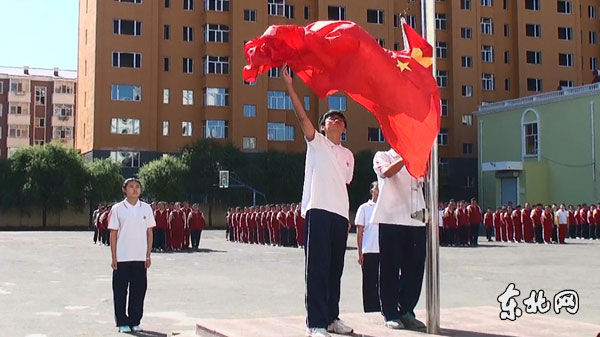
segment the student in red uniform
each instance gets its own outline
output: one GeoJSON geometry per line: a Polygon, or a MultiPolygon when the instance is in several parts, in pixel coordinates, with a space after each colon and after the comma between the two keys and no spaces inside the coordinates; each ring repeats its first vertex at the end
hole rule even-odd
{"type": "Polygon", "coordinates": [[[171,242],[173,250],[180,251],[183,247],[186,220],[185,219],[185,214],[181,208],[180,203],[176,202],[173,209],[170,213],[169,218],[169,224],[171,231],[171,242]]]}
{"type": "Polygon", "coordinates": [[[574,215],[575,215],[576,223],[576,230],[575,228],[576,233],[576,237],[577,239],[582,238],[582,230],[581,230],[583,223],[583,219],[581,218],[582,210],[582,206],[580,205],[578,205],[574,215]]]}
{"type": "Polygon", "coordinates": [[[455,204],[452,199],[444,212],[443,219],[444,227],[446,227],[446,241],[448,246],[456,246],[456,239],[457,219],[455,213],[455,204]]]}
{"type": "Polygon", "coordinates": [[[459,204],[459,208],[456,211],[456,217],[458,221],[459,241],[460,246],[468,246],[469,244],[467,236],[468,236],[468,229],[470,225],[469,221],[469,217],[465,208],[465,204],[462,200],[459,204]]]}
{"type": "Polygon", "coordinates": [[[467,207],[467,211],[469,215],[470,223],[470,234],[471,232],[470,238],[471,246],[478,246],[479,229],[481,225],[482,221],[482,212],[475,198],[471,198],[471,204],[467,207]]]}
{"type": "Polygon", "coordinates": [[[264,209],[264,206],[257,206],[255,214],[255,219],[257,228],[256,231],[257,239],[257,243],[261,245],[264,245],[264,230],[262,222],[262,218],[264,209]]]}
{"type": "Polygon", "coordinates": [[[281,246],[282,244],[280,236],[280,223],[278,219],[278,215],[281,210],[280,204],[276,204],[273,211],[272,210],[271,219],[271,225],[273,229],[273,237],[274,245],[277,246],[281,246]]]}
{"type": "Polygon", "coordinates": [[[512,219],[512,210],[513,212],[512,206],[508,206],[506,209],[505,213],[503,215],[503,219],[504,225],[506,228],[506,241],[513,242],[514,242],[514,225],[512,219]]]}
{"type": "Polygon", "coordinates": [[[270,245],[271,243],[270,239],[269,218],[269,205],[265,205],[263,209],[261,220],[262,225],[264,233],[263,235],[264,237],[264,244],[266,245],[270,245]]]}
{"type": "Polygon", "coordinates": [[[483,220],[486,231],[486,237],[489,243],[490,242],[492,241],[492,236],[494,223],[493,222],[493,211],[491,207],[488,207],[483,220]]]}
{"type": "Polygon", "coordinates": [[[166,239],[168,227],[168,213],[165,207],[165,202],[159,202],[156,210],[154,211],[154,215],[156,224],[154,237],[155,247],[157,251],[162,251],[166,250],[166,239]]]}
{"type": "Polygon", "coordinates": [[[535,208],[531,213],[531,219],[533,224],[534,230],[535,239],[538,244],[540,244],[544,243],[543,236],[542,221],[541,217],[543,212],[542,206],[541,204],[537,204],[535,208]]]}
{"type": "Polygon", "coordinates": [[[576,220],[574,207],[573,205],[569,205],[568,210],[568,234],[571,239],[575,239],[576,237],[576,220]]]}
{"type": "Polygon", "coordinates": [[[531,217],[531,207],[529,203],[525,203],[525,207],[521,213],[521,221],[523,225],[523,237],[525,242],[528,243],[532,243],[534,238],[533,231],[534,233],[533,227],[533,223],[531,217]]]}
{"type": "Polygon", "coordinates": [[[549,244],[552,243],[552,231],[554,223],[554,221],[550,206],[546,206],[542,214],[541,218],[543,230],[543,234],[544,242],[545,244],[549,244]]]}
{"type": "Polygon", "coordinates": [[[595,205],[594,207],[594,211],[592,212],[592,216],[594,224],[593,228],[591,224],[590,225],[590,238],[595,240],[596,238],[596,234],[597,230],[600,226],[600,206],[596,207],[595,205]]]}
{"type": "Polygon", "coordinates": [[[277,215],[278,227],[279,225],[280,241],[281,245],[285,247],[289,246],[288,238],[287,219],[287,207],[286,205],[282,205],[277,215]]]}
{"type": "Polygon", "coordinates": [[[301,205],[297,203],[294,216],[295,217],[296,231],[296,237],[298,246],[304,248],[305,242],[304,234],[305,230],[305,220],[301,215],[301,205]]]}
{"type": "Polygon", "coordinates": [[[192,249],[198,250],[201,237],[202,230],[204,229],[206,224],[205,219],[203,214],[200,210],[199,205],[196,203],[192,205],[192,210],[188,216],[188,220],[187,222],[189,226],[191,238],[192,249]]]}
{"type": "Polygon", "coordinates": [[[106,208],[101,219],[102,235],[102,243],[107,246],[111,245],[110,244],[109,239],[110,234],[110,230],[108,229],[110,214],[110,210],[112,206],[106,208]]]}
{"type": "Polygon", "coordinates": [[[288,206],[288,210],[286,216],[286,225],[288,233],[288,245],[291,247],[297,247],[296,232],[295,222],[294,205],[293,204],[289,204],[288,206]]]}
{"type": "Polygon", "coordinates": [[[581,238],[586,239],[590,238],[589,237],[589,225],[588,221],[587,216],[589,209],[586,203],[582,205],[581,216],[580,215],[582,222],[581,227],[581,238]]]}
{"type": "Polygon", "coordinates": [[[514,228],[514,238],[515,242],[520,243],[522,240],[522,232],[521,211],[521,206],[517,205],[516,209],[512,212],[511,216],[514,228]]]}
{"type": "Polygon", "coordinates": [[[184,218],[185,222],[184,229],[184,235],[183,246],[184,250],[189,248],[190,240],[190,231],[189,226],[187,222],[188,217],[192,210],[189,206],[189,202],[185,201],[184,201],[182,205],[182,210],[184,213],[184,218]]]}
{"type": "Polygon", "coordinates": [[[498,207],[493,217],[494,228],[495,236],[495,241],[498,242],[502,241],[501,234],[503,225],[502,216],[502,208],[498,207]]]}

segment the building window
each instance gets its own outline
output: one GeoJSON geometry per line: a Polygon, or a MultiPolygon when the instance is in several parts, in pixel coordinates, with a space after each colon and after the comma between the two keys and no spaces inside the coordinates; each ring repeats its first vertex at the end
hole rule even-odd
{"type": "Polygon", "coordinates": [[[436,13],[435,16],[435,21],[436,29],[439,30],[444,30],[447,28],[447,24],[446,15],[442,13],[436,13]]]}
{"type": "Polygon", "coordinates": [[[284,0],[268,0],[268,13],[269,15],[278,16],[283,16],[284,12],[284,0]]]}
{"type": "Polygon", "coordinates": [[[121,101],[141,101],[141,86],[130,85],[122,84],[112,84],[111,87],[111,99],[121,101]]]}
{"type": "Polygon", "coordinates": [[[471,68],[472,66],[472,57],[470,56],[462,56],[461,59],[461,63],[462,67],[467,68],[471,68]]]}
{"type": "Polygon", "coordinates": [[[560,80],[559,83],[559,87],[563,88],[564,87],[570,88],[574,86],[574,82],[569,80],[560,80]]]}
{"type": "Polygon", "coordinates": [[[571,67],[573,66],[573,54],[567,54],[559,53],[559,64],[560,66],[571,67]]]}
{"type": "Polygon", "coordinates": [[[346,18],[345,7],[333,6],[328,6],[328,19],[331,20],[345,20],[346,18]]]}
{"type": "Polygon", "coordinates": [[[192,135],[192,122],[190,121],[183,121],[182,124],[182,136],[187,137],[193,136],[192,135]]]}
{"type": "Polygon", "coordinates": [[[481,6],[488,7],[492,7],[493,5],[493,0],[481,0],[481,6]]]}
{"type": "Polygon", "coordinates": [[[267,140],[272,141],[294,141],[294,126],[290,125],[286,125],[285,123],[276,123],[269,122],[267,125],[267,140]]]}
{"type": "Polygon", "coordinates": [[[186,10],[193,10],[194,8],[194,0],[183,0],[183,9],[186,10]]]}
{"type": "Polygon", "coordinates": [[[481,33],[487,35],[492,35],[493,33],[493,22],[491,18],[487,18],[483,17],[481,19],[481,33]]]}
{"type": "Polygon", "coordinates": [[[542,56],[541,51],[526,51],[526,59],[527,63],[532,64],[541,64],[542,62],[542,56]]]}
{"type": "Polygon", "coordinates": [[[141,68],[142,57],[141,53],[117,52],[112,52],[113,63],[113,67],[120,67],[137,68],[141,68]]]}
{"type": "Polygon", "coordinates": [[[594,6],[588,6],[588,17],[591,19],[595,19],[596,17],[596,7],[594,6]]]}
{"type": "Polygon", "coordinates": [[[447,58],[447,43],[445,42],[436,41],[436,54],[438,58],[447,58]]]}
{"type": "Polygon", "coordinates": [[[130,20],[114,19],[113,22],[114,34],[123,35],[131,35],[138,36],[142,34],[142,23],[139,21],[130,20]]]}
{"type": "Polygon", "coordinates": [[[164,5],[165,8],[170,8],[170,0],[165,0],[164,5]]]}
{"type": "Polygon", "coordinates": [[[3,104],[0,104],[0,117],[2,117],[3,113],[3,104]]]}
{"type": "Polygon", "coordinates": [[[193,59],[191,58],[183,58],[182,64],[183,66],[183,73],[193,73],[193,59]]]}
{"type": "Polygon", "coordinates": [[[164,40],[169,40],[170,38],[170,25],[164,25],[163,32],[164,40]]]}
{"type": "Polygon", "coordinates": [[[573,31],[571,27],[558,27],[558,39],[563,40],[572,40],[573,38],[573,31]]]}
{"type": "Polygon", "coordinates": [[[462,96],[465,97],[472,97],[473,89],[472,85],[463,85],[462,88],[462,96]]]}
{"type": "Polygon", "coordinates": [[[245,84],[243,85],[254,86],[256,85],[256,81],[252,82],[248,82],[244,80],[243,83],[245,84]]]}
{"type": "Polygon", "coordinates": [[[471,10],[471,0],[461,0],[460,4],[461,6],[460,8],[463,10],[471,10]]]}
{"type": "Polygon", "coordinates": [[[438,169],[440,174],[448,174],[449,161],[445,158],[439,158],[438,165],[438,169]]]}
{"type": "Polygon", "coordinates": [[[525,8],[528,10],[532,10],[539,11],[540,9],[540,0],[525,0],[525,8]]]}
{"type": "Polygon", "coordinates": [[[448,84],[448,75],[447,71],[442,70],[438,70],[437,73],[436,77],[437,83],[439,88],[446,88],[448,84]]]}
{"type": "Polygon", "coordinates": [[[268,71],[268,77],[273,78],[280,78],[281,69],[279,68],[273,67],[275,68],[270,68],[268,71]]]}
{"type": "Polygon", "coordinates": [[[53,138],[56,139],[72,139],[73,137],[73,129],[72,127],[58,126],[60,127],[55,127],[53,131],[53,138]]]}
{"type": "Polygon", "coordinates": [[[439,133],[438,136],[438,145],[443,146],[449,145],[448,144],[448,130],[443,128],[441,128],[439,133]]]}
{"type": "Polygon", "coordinates": [[[16,105],[10,104],[9,107],[9,114],[18,115],[29,115],[29,104],[20,105],[16,105]]]}
{"type": "Polygon", "coordinates": [[[166,57],[163,60],[163,68],[165,72],[171,71],[170,70],[170,58],[166,57]]]}
{"type": "Polygon", "coordinates": [[[482,45],[481,53],[483,62],[487,62],[489,63],[494,62],[494,57],[493,46],[486,45],[482,45]]]}
{"type": "MultiPolygon", "coordinates": [[[[54,91],[55,93],[64,94],[73,94],[73,87],[72,85],[62,84],[58,84],[60,85],[55,85],[54,91]]],[[[0,82],[0,93],[2,93],[2,87],[1,83],[3,82],[0,82]]]]}
{"type": "Polygon", "coordinates": [[[371,9],[367,9],[367,22],[370,23],[380,24],[384,24],[384,12],[383,10],[371,9]]]}
{"type": "Polygon", "coordinates": [[[123,167],[136,168],[140,166],[140,152],[130,152],[114,151],[110,151],[110,158],[118,163],[123,167]]]}
{"type": "MultiPolygon", "coordinates": [[[[130,3],[141,4],[142,2],[142,0],[115,0],[115,1],[123,3],[130,3]]],[[[87,6],[87,2],[86,0],[86,4],[87,6]]]]}
{"type": "Polygon", "coordinates": [[[164,136],[168,136],[169,134],[169,121],[163,121],[162,124],[162,135],[164,136]]]}
{"type": "Polygon", "coordinates": [[[41,128],[45,127],[45,118],[36,118],[35,125],[36,127],[40,127],[41,128]]]}
{"type": "Polygon", "coordinates": [[[527,80],[527,90],[537,92],[542,91],[542,81],[541,79],[529,78],[527,80]]]}
{"type": "Polygon", "coordinates": [[[385,40],[383,39],[376,39],[376,40],[381,47],[385,47],[385,40]]]}
{"type": "Polygon", "coordinates": [[[496,90],[495,89],[495,83],[494,74],[484,73],[482,75],[482,86],[483,90],[490,91],[496,90]]]}
{"type": "Polygon", "coordinates": [[[598,61],[597,57],[590,57],[590,69],[592,70],[596,70],[597,68],[597,61],[598,61]]]}
{"type": "Polygon", "coordinates": [[[472,29],[467,27],[462,27],[461,30],[461,38],[466,39],[471,39],[472,37],[472,29]]]}
{"type": "Polygon", "coordinates": [[[339,96],[333,95],[328,97],[328,105],[330,110],[345,111],[346,111],[347,107],[347,97],[345,96],[339,96]]]}
{"type": "Polygon", "coordinates": [[[244,21],[251,22],[256,22],[257,18],[257,14],[256,10],[245,9],[244,12],[244,21]]]}
{"type": "Polygon", "coordinates": [[[140,121],[141,120],[137,119],[111,118],[111,134],[121,134],[140,135],[140,121]]]}
{"type": "Polygon", "coordinates": [[[11,79],[10,82],[10,92],[11,92],[15,94],[23,94],[24,92],[24,88],[23,83],[22,81],[14,80],[11,79]]]}
{"type": "Polygon", "coordinates": [[[267,106],[269,109],[273,109],[292,110],[292,105],[290,97],[283,91],[268,91],[267,106]]]}
{"type": "Polygon", "coordinates": [[[410,26],[414,29],[416,29],[416,16],[414,15],[409,15],[405,18],[407,19],[407,24],[410,26]]]}
{"type": "Polygon", "coordinates": [[[229,90],[226,88],[206,88],[204,98],[205,102],[204,106],[228,106],[229,96],[229,90]]]}
{"type": "Polygon", "coordinates": [[[525,147],[525,153],[524,153],[526,157],[537,156],[538,154],[538,124],[536,120],[535,122],[527,123],[523,124],[524,143],[525,147]]]}
{"type": "Polygon", "coordinates": [[[510,35],[510,26],[507,24],[505,24],[504,27],[504,36],[507,37],[510,35]]]}
{"type": "Polygon", "coordinates": [[[204,138],[212,138],[223,139],[228,137],[228,121],[222,120],[206,120],[204,123],[204,138]]]}
{"type": "Polygon", "coordinates": [[[205,3],[205,8],[206,10],[219,11],[229,11],[229,0],[206,0],[205,3]]]}
{"type": "Polygon", "coordinates": [[[475,178],[472,176],[465,176],[465,188],[473,188],[475,184],[475,178]]]}
{"type": "Polygon", "coordinates": [[[8,138],[29,138],[29,126],[27,125],[10,125],[9,123],[8,128],[8,138]]]}
{"type": "Polygon", "coordinates": [[[184,26],[183,29],[183,41],[190,42],[194,41],[193,40],[193,29],[192,27],[184,26]]]}
{"type": "Polygon", "coordinates": [[[205,30],[205,42],[229,42],[229,26],[225,25],[213,24],[207,24],[205,30]]]}
{"type": "Polygon", "coordinates": [[[3,94],[4,92],[4,82],[0,81],[0,94],[3,94]]]}
{"type": "Polygon", "coordinates": [[[182,92],[182,104],[185,105],[193,105],[193,90],[185,90],[185,88],[182,92]]]}
{"type": "Polygon", "coordinates": [[[243,106],[243,116],[251,118],[256,117],[256,105],[250,105],[246,104],[244,105],[243,106]]]}
{"type": "Polygon", "coordinates": [[[589,34],[589,44],[596,44],[597,42],[597,33],[593,31],[590,31],[589,34]]]}
{"type": "Polygon", "coordinates": [[[243,149],[246,150],[252,150],[256,149],[256,137],[243,137],[243,149]]]}
{"type": "Polygon", "coordinates": [[[381,143],[385,142],[385,140],[382,132],[380,128],[373,128],[369,127],[367,137],[368,135],[368,141],[370,142],[374,142],[381,143]]]}
{"type": "Polygon", "coordinates": [[[505,51],[504,54],[504,62],[505,64],[509,64],[510,62],[510,53],[509,51],[505,51]]]}
{"type": "Polygon", "coordinates": [[[304,109],[307,111],[311,110],[310,109],[310,100],[309,96],[304,96],[304,109]]]}
{"type": "Polygon", "coordinates": [[[448,115],[448,99],[441,99],[441,116],[443,117],[447,117],[448,115]]]}
{"type": "Polygon", "coordinates": [[[505,91],[510,91],[511,89],[510,78],[506,78],[505,81],[505,91]]]}
{"type": "Polygon", "coordinates": [[[163,104],[169,104],[170,98],[170,89],[166,88],[164,89],[163,90],[163,104]]]}
{"type": "Polygon", "coordinates": [[[562,0],[558,0],[557,3],[557,9],[558,13],[569,14],[573,13],[572,12],[572,5],[570,1],[562,0]]]}
{"type": "Polygon", "coordinates": [[[469,155],[473,154],[473,144],[469,143],[464,143],[463,146],[463,154],[465,154],[469,155]]]}
{"type": "Polygon", "coordinates": [[[73,114],[73,105],[65,104],[55,104],[54,107],[54,115],[58,117],[60,118],[58,119],[71,117],[73,114]]]}
{"type": "Polygon", "coordinates": [[[46,103],[46,87],[35,87],[35,104],[38,105],[45,105],[46,103]]]}
{"type": "Polygon", "coordinates": [[[470,114],[463,114],[462,119],[462,124],[465,126],[472,126],[473,122],[473,116],[470,114]]]}
{"type": "Polygon", "coordinates": [[[204,59],[204,74],[229,74],[229,57],[219,56],[206,56],[204,59]]]}
{"type": "Polygon", "coordinates": [[[541,37],[541,25],[537,24],[526,24],[526,36],[531,37],[533,37],[537,38],[541,37]]]}

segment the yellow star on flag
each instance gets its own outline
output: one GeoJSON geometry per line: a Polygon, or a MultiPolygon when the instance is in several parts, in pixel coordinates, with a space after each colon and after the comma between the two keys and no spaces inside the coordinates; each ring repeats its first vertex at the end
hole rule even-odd
{"type": "Polygon", "coordinates": [[[419,48],[413,48],[411,52],[411,57],[424,67],[427,68],[431,66],[433,62],[433,61],[432,57],[423,57],[423,51],[419,48]]]}
{"type": "Polygon", "coordinates": [[[401,69],[402,73],[405,70],[413,71],[412,70],[410,67],[408,62],[405,63],[400,61],[401,60],[397,60],[397,67],[401,69]]]}

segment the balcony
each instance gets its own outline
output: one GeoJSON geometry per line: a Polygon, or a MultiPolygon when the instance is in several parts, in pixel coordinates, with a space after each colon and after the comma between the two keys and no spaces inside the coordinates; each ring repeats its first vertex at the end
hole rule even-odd
{"type": "Polygon", "coordinates": [[[60,93],[53,93],[52,98],[52,103],[55,104],[63,104],[74,105],[75,101],[75,96],[74,94],[60,93]]]}
{"type": "Polygon", "coordinates": [[[30,103],[31,101],[31,94],[29,91],[17,92],[9,91],[8,94],[8,102],[11,103],[30,103]]]}
{"type": "Polygon", "coordinates": [[[52,126],[58,126],[73,127],[74,125],[74,120],[73,116],[69,116],[53,115],[51,120],[52,126]]]}
{"type": "Polygon", "coordinates": [[[31,118],[29,114],[13,114],[9,113],[8,115],[7,113],[7,122],[8,124],[19,125],[30,125],[31,123],[31,118]]]}

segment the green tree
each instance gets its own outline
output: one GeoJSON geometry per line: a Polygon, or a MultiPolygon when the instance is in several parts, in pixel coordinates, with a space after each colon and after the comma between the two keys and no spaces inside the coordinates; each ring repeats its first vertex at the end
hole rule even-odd
{"type": "Polygon", "coordinates": [[[143,194],[147,198],[155,200],[168,201],[179,201],[185,199],[185,183],[186,179],[189,174],[189,166],[180,157],[170,156],[166,156],[150,162],[141,167],[139,171],[139,175],[143,189],[143,194]]]}
{"type": "Polygon", "coordinates": [[[114,201],[122,197],[121,186],[124,177],[121,174],[121,166],[113,160],[109,158],[98,159],[88,163],[86,165],[89,175],[89,181],[87,197],[91,207],[95,207],[97,203],[102,203],[114,201]]]}
{"type": "Polygon", "coordinates": [[[16,185],[13,181],[18,178],[13,174],[10,160],[0,159],[0,209],[5,209],[9,208],[14,205],[15,199],[15,189],[16,185]]]}
{"type": "Polygon", "coordinates": [[[22,209],[32,206],[38,206],[42,208],[42,226],[46,227],[47,211],[60,212],[69,206],[80,211],[85,204],[86,188],[89,178],[81,156],[73,149],[68,149],[59,144],[52,143],[41,146],[35,146],[23,148],[16,151],[11,158],[12,177],[20,184],[15,189],[15,205],[22,209]]]}

